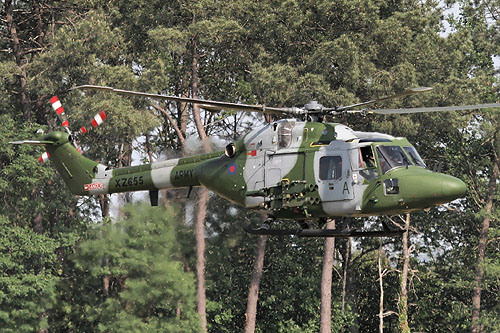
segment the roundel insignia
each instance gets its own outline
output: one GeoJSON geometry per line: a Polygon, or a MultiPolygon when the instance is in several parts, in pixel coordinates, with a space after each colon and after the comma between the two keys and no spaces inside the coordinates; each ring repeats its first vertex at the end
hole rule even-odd
{"type": "Polygon", "coordinates": [[[237,169],[237,165],[234,163],[233,163],[229,165],[228,170],[228,171],[230,175],[234,175],[236,173],[237,169]]]}
{"type": "Polygon", "coordinates": [[[325,128],[322,132],[323,136],[324,135],[328,134],[328,130],[326,129],[325,128]]]}

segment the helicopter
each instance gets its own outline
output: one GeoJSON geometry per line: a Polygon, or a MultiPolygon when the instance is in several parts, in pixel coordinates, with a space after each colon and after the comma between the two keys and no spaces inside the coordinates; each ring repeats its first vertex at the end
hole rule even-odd
{"type": "MultiPolygon", "coordinates": [[[[73,135],[65,125],[66,132],[56,131],[47,134],[39,133],[37,139],[11,142],[15,144],[31,144],[44,145],[53,164],[72,193],[76,195],[94,195],[136,191],[149,191],[151,206],[157,206],[159,189],[188,188],[190,194],[193,187],[203,186],[222,197],[248,209],[264,212],[269,218],[257,229],[246,228],[250,234],[265,235],[293,235],[305,237],[382,237],[403,235],[405,230],[382,223],[383,230],[361,231],[348,226],[351,218],[401,214],[427,209],[450,202],[465,195],[467,185],[461,180],[449,175],[429,170],[413,145],[406,139],[381,133],[356,131],[343,124],[325,122],[325,116],[347,113],[403,114],[408,113],[454,111],[499,108],[500,104],[493,104],[395,109],[354,109],[386,100],[429,91],[429,87],[413,88],[398,94],[350,105],[327,108],[315,101],[310,102],[302,107],[273,107],[197,99],[140,92],[93,85],[83,85],[73,89],[104,91],[124,95],[171,101],[193,103],[212,112],[223,110],[253,112],[286,117],[252,130],[240,139],[227,145],[222,151],[114,169],[89,159],[80,154],[73,135]],[[327,218],[343,218],[343,223],[335,229],[324,229],[327,218]],[[270,228],[278,222],[299,221],[300,228],[270,228]],[[309,221],[319,221],[319,227],[311,230],[309,221]]],[[[60,117],[63,124],[67,120],[60,117]]]]}

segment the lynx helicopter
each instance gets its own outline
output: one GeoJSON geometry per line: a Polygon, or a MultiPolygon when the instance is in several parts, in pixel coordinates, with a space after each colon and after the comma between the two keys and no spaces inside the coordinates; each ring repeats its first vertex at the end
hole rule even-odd
{"type": "Polygon", "coordinates": [[[321,227],[330,217],[342,217],[348,222],[350,218],[400,214],[425,209],[452,201],[463,196],[467,186],[458,178],[429,170],[416,150],[408,140],[381,133],[356,131],[342,124],[323,122],[325,115],[337,115],[343,113],[360,113],[397,114],[499,108],[500,104],[494,104],[398,109],[371,109],[353,110],[376,102],[431,90],[425,87],[414,88],[399,94],[345,106],[327,108],[314,101],[301,108],[272,107],[196,99],[123,90],[100,86],[86,85],[75,88],[98,90],[125,95],[172,101],[194,103],[210,111],[230,110],[283,115],[289,118],[271,122],[262,127],[253,129],[239,140],[229,144],[222,151],[134,166],[111,169],[81,155],[74,146],[72,134],[57,131],[39,136],[36,140],[18,141],[12,143],[40,144],[45,146],[54,165],[73,194],[78,195],[93,195],[148,190],[152,206],[158,204],[159,189],[190,188],[202,186],[225,198],[246,208],[264,212],[269,218],[260,228],[246,230],[252,234],[269,235],[293,235],[309,237],[399,236],[405,231],[383,224],[383,231],[359,231],[351,228],[345,223],[336,229],[309,229],[307,221],[318,220],[321,227]],[[269,222],[297,220],[302,228],[281,230],[268,228],[269,222]]]}

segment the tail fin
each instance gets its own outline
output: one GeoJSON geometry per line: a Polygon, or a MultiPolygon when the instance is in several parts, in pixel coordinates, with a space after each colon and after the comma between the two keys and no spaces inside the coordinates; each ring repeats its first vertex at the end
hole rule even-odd
{"type": "Polygon", "coordinates": [[[97,170],[98,163],[91,160],[81,155],[75,147],[71,143],[71,135],[61,132],[51,132],[38,139],[10,142],[13,144],[23,144],[44,145],[46,148],[55,167],[72,193],[76,195],[88,195],[89,193],[84,190],[84,185],[91,183],[97,170]]]}

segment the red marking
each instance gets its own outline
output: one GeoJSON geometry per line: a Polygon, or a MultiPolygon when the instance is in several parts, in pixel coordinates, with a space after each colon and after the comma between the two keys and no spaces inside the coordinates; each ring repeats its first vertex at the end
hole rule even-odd
{"type": "Polygon", "coordinates": [[[255,145],[255,143],[251,143],[250,145],[255,145]]]}
{"type": "Polygon", "coordinates": [[[231,165],[229,169],[230,172],[233,173],[235,172],[236,168],[234,165],[231,165]]]}
{"type": "Polygon", "coordinates": [[[57,96],[55,96],[50,99],[50,104],[51,102],[52,107],[56,112],[59,115],[63,113],[64,113],[64,109],[63,109],[62,105],[57,96]]]}
{"type": "Polygon", "coordinates": [[[84,191],[88,191],[100,189],[103,189],[103,184],[99,182],[97,183],[85,184],[84,187],[84,191]]]}
{"type": "Polygon", "coordinates": [[[77,147],[77,151],[81,154],[82,154],[82,149],[79,147],[77,147]]]}
{"type": "Polygon", "coordinates": [[[252,150],[252,151],[247,153],[247,156],[256,156],[257,155],[257,151],[256,150],[252,150]]]}
{"type": "Polygon", "coordinates": [[[85,126],[83,126],[80,128],[80,132],[83,134],[87,133],[87,128],[86,130],[85,126]]]}
{"type": "Polygon", "coordinates": [[[38,162],[41,164],[42,164],[48,160],[50,156],[51,155],[47,152],[45,152],[38,158],[38,162]]]}
{"type": "Polygon", "coordinates": [[[99,113],[95,115],[91,122],[91,123],[94,128],[101,124],[106,118],[106,114],[104,111],[100,111],[99,113]]]}
{"type": "Polygon", "coordinates": [[[68,120],[66,120],[62,122],[62,126],[65,127],[69,127],[69,123],[68,120]]]}

